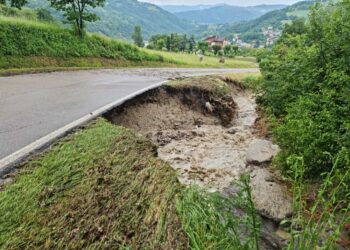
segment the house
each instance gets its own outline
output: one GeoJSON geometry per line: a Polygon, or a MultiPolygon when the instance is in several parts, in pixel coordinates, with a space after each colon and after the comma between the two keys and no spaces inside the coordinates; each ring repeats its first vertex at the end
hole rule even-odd
{"type": "Polygon", "coordinates": [[[209,47],[213,46],[214,45],[219,45],[221,48],[222,50],[227,44],[228,46],[228,42],[225,38],[221,38],[217,36],[212,36],[208,37],[202,40],[207,43],[208,43],[209,47]]]}

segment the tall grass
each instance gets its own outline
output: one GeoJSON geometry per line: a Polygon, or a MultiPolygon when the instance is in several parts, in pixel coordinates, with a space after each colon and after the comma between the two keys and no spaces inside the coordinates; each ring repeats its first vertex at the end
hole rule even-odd
{"type": "Polygon", "coordinates": [[[349,205],[350,192],[345,192],[347,185],[350,175],[350,167],[344,172],[339,169],[344,156],[346,157],[346,152],[340,152],[333,160],[333,167],[330,172],[323,174],[324,178],[323,182],[319,188],[312,203],[309,208],[304,196],[307,192],[304,178],[305,170],[305,166],[302,158],[294,156],[289,158],[288,163],[291,167],[294,176],[293,185],[293,203],[294,215],[292,220],[290,229],[292,236],[288,249],[292,250],[297,249],[303,250],[314,249],[338,249],[338,243],[345,227],[350,221],[350,203],[349,205]]]}
{"type": "Polygon", "coordinates": [[[88,35],[82,39],[74,35],[70,30],[64,29],[56,25],[31,21],[8,17],[0,17],[0,42],[1,40],[0,53],[0,57],[15,57],[38,56],[67,58],[88,57],[99,57],[111,59],[124,59],[134,61],[163,61],[162,57],[158,55],[152,55],[140,50],[136,47],[121,41],[114,40],[95,35],[88,35]]]}
{"type": "Polygon", "coordinates": [[[246,58],[239,58],[238,60],[229,58],[225,59],[225,63],[220,63],[218,57],[210,56],[205,56],[203,61],[201,63],[198,56],[194,54],[181,53],[169,52],[160,51],[144,49],[142,50],[150,54],[162,56],[166,61],[175,61],[184,66],[189,65],[199,67],[204,67],[227,68],[256,68],[257,66],[254,59],[250,58],[244,59],[246,58]]]}
{"type": "Polygon", "coordinates": [[[181,186],[176,177],[175,171],[164,162],[156,158],[153,145],[130,130],[113,125],[100,118],[96,123],[90,125],[86,130],[75,133],[57,145],[49,152],[25,165],[15,179],[13,184],[5,187],[0,193],[0,249],[185,249],[188,243],[178,218],[175,205],[176,194],[180,192],[181,186]]]}
{"type": "Polygon", "coordinates": [[[177,202],[177,209],[184,229],[189,239],[191,248],[198,250],[206,249],[215,250],[226,250],[230,249],[235,250],[250,250],[254,249],[259,250],[259,246],[260,240],[259,236],[260,228],[260,222],[252,201],[250,183],[249,177],[244,176],[237,184],[241,191],[234,197],[228,198],[224,198],[217,193],[209,193],[199,187],[193,186],[183,191],[177,202]]]}

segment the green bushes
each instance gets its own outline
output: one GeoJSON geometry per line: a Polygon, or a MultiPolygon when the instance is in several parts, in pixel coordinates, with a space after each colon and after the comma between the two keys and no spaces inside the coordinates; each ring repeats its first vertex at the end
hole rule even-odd
{"type": "Polygon", "coordinates": [[[10,20],[2,18],[0,21],[0,57],[7,56],[19,57],[36,56],[68,58],[85,57],[100,57],[112,59],[124,59],[134,61],[163,61],[163,57],[156,55],[151,55],[139,50],[134,46],[126,43],[109,39],[94,35],[88,35],[83,39],[74,36],[70,31],[51,24],[45,24],[16,20],[10,20]]]}
{"type": "MultiPolygon", "coordinates": [[[[276,120],[275,129],[275,137],[282,150],[278,158],[278,164],[283,167],[286,172],[290,169],[286,163],[289,156],[295,155],[303,157],[305,165],[305,176],[319,178],[321,173],[331,170],[333,164],[330,155],[335,156],[343,149],[350,156],[350,70],[349,66],[350,60],[350,15],[350,0],[344,0],[329,6],[318,5],[311,11],[310,20],[303,29],[305,34],[285,32],[279,42],[265,58],[260,60],[260,64],[264,78],[262,102],[276,120]]],[[[345,161],[340,168],[346,170],[349,166],[345,161]]],[[[301,25],[295,21],[295,25],[301,25]]],[[[288,26],[291,31],[293,27],[288,26]]]]}

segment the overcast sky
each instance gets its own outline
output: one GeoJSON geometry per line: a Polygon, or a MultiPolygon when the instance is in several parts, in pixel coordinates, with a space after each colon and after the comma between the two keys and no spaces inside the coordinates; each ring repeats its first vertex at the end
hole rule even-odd
{"type": "Polygon", "coordinates": [[[213,4],[224,3],[234,5],[245,6],[249,6],[263,4],[292,4],[297,2],[301,0],[139,0],[144,2],[148,2],[160,5],[169,5],[167,4],[175,5],[173,4],[180,5],[186,5],[205,4],[213,4]]]}

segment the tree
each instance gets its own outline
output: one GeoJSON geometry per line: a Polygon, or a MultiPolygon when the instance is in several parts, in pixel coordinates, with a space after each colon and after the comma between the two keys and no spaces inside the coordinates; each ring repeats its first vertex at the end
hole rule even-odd
{"type": "MultiPolygon", "coordinates": [[[[95,8],[99,6],[103,6],[106,0],[50,0],[51,6],[60,11],[64,12],[64,16],[66,17],[67,21],[71,23],[80,37],[83,37],[84,33],[85,26],[85,22],[93,22],[99,19],[96,14],[90,12],[92,8],[95,8]]],[[[16,0],[19,1],[25,1],[23,0],[16,0]]]]}
{"type": "Polygon", "coordinates": [[[231,48],[232,52],[233,50],[234,55],[238,55],[237,54],[239,50],[239,47],[237,45],[233,45],[231,48]]]}
{"type": "MultiPolygon", "coordinates": [[[[27,0],[10,0],[10,6],[13,7],[20,9],[27,3],[27,0]]],[[[0,0],[0,4],[5,5],[6,5],[6,2],[8,1],[4,0],[0,0]]]]}
{"type": "Polygon", "coordinates": [[[212,44],[212,49],[214,53],[214,55],[217,55],[220,50],[221,50],[221,46],[216,44],[214,44],[213,46],[212,44]]]}
{"type": "Polygon", "coordinates": [[[232,46],[230,45],[226,45],[224,48],[224,52],[225,56],[227,56],[231,55],[232,50],[232,46]]]}
{"type": "Polygon", "coordinates": [[[191,54],[195,48],[196,43],[195,40],[194,36],[192,35],[190,39],[189,40],[189,50],[191,54]]]}
{"type": "Polygon", "coordinates": [[[171,49],[171,40],[169,36],[167,36],[166,39],[166,47],[169,52],[171,49]]]}
{"type": "Polygon", "coordinates": [[[139,47],[144,47],[144,43],[143,38],[141,32],[141,27],[139,26],[135,26],[133,36],[132,34],[132,38],[134,41],[135,45],[137,45],[139,47]]]}
{"type": "Polygon", "coordinates": [[[165,42],[164,39],[159,39],[157,42],[157,46],[156,46],[158,50],[162,50],[165,46],[165,42]]]}
{"type": "Polygon", "coordinates": [[[53,16],[51,14],[48,10],[43,8],[40,8],[36,10],[36,13],[38,20],[46,22],[53,22],[54,20],[53,16]]]}
{"type": "Polygon", "coordinates": [[[198,49],[202,51],[203,55],[205,55],[205,53],[208,49],[208,43],[201,41],[199,41],[197,47],[198,45],[198,49]]]}

